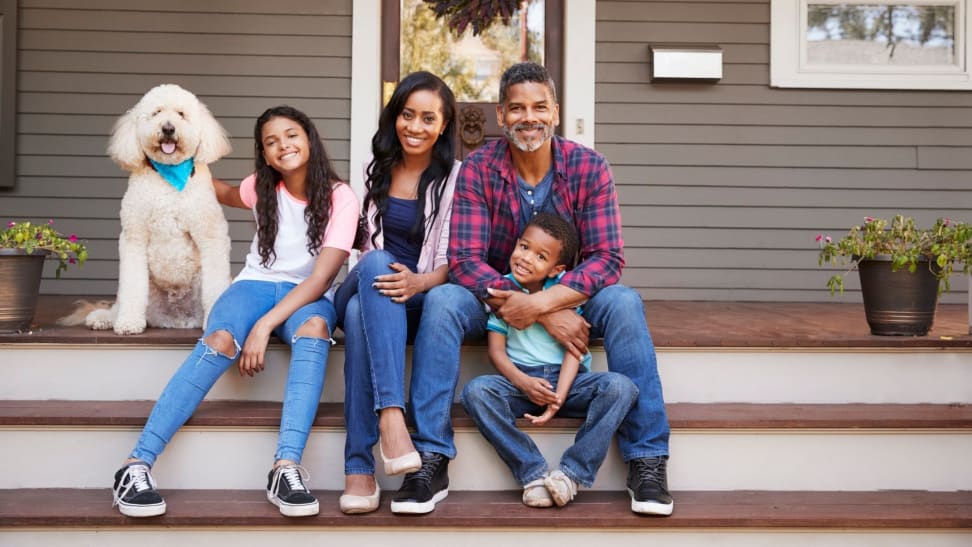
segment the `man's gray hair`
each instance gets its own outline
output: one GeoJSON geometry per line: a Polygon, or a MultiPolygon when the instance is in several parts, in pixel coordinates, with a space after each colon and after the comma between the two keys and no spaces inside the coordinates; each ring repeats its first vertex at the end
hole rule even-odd
{"type": "Polygon", "coordinates": [[[504,72],[500,80],[499,99],[499,104],[502,106],[506,102],[509,88],[514,85],[526,82],[532,82],[544,84],[547,86],[555,103],[557,102],[557,96],[555,84],[545,67],[535,62],[521,62],[510,67],[504,72]]]}

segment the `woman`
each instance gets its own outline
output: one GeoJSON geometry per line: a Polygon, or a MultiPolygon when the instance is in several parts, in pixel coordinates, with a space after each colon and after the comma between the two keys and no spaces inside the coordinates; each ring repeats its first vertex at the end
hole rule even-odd
{"type": "Polygon", "coordinates": [[[344,513],[365,513],[378,509],[380,490],[374,477],[373,446],[378,440],[385,473],[391,475],[417,471],[423,463],[406,430],[404,390],[405,346],[414,339],[426,290],[447,281],[446,257],[453,192],[460,163],[454,160],[456,102],[450,88],[438,77],[428,72],[416,72],[402,79],[381,114],[378,129],[372,140],[372,158],[365,172],[367,193],[364,200],[368,232],[365,251],[337,291],[335,302],[346,337],[345,378],[345,411],[347,434],[345,453],[346,488],[339,502],[344,513]]]}
{"type": "Polygon", "coordinates": [[[114,500],[123,515],[137,517],[162,515],[166,508],[149,470],[177,430],[187,421],[216,381],[238,357],[239,372],[252,377],[263,369],[268,339],[273,333],[292,347],[276,455],[268,477],[267,498],[286,516],[317,515],[320,504],[305,486],[306,474],[299,464],[320,400],[336,311],[326,292],[349,255],[357,226],[358,202],[352,190],[335,175],[314,125],[306,115],[290,107],[282,106],[266,110],[257,120],[255,129],[256,171],[236,187],[214,180],[217,198],[222,204],[252,210],[258,227],[242,271],[215,303],[207,320],[206,332],[162,392],[132,453],[115,475],[114,500]]]}

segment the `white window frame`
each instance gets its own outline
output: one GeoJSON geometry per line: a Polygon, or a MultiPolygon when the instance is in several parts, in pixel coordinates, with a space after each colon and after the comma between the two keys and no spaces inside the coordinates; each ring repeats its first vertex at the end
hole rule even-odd
{"type": "Polygon", "coordinates": [[[889,2],[885,0],[771,0],[771,55],[770,78],[772,87],[810,88],[912,89],[917,90],[972,90],[972,77],[968,61],[972,56],[972,41],[968,40],[970,0],[900,0],[889,2]],[[920,5],[954,4],[956,11],[955,41],[958,64],[951,66],[878,66],[844,65],[806,66],[806,37],[807,5],[827,3],[867,4],[886,3],[920,5]]]}

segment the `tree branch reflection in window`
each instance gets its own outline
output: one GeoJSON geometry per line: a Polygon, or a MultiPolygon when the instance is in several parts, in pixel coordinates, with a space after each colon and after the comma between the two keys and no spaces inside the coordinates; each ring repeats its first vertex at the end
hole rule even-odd
{"type": "Polygon", "coordinates": [[[875,3],[871,4],[840,3],[836,4],[809,4],[807,13],[806,52],[808,64],[845,65],[917,65],[932,66],[953,65],[957,63],[955,36],[956,5],[952,4],[935,5],[914,3],[894,4],[875,3]]]}
{"type": "Polygon", "coordinates": [[[437,20],[432,9],[423,0],[401,0],[400,72],[402,76],[418,70],[427,70],[440,76],[449,84],[459,102],[497,102],[499,79],[506,67],[521,60],[529,60],[543,64],[544,38],[544,0],[532,0],[521,2],[521,8],[513,15],[510,25],[494,24],[478,36],[473,36],[469,27],[458,39],[449,29],[446,20],[437,20]]]}

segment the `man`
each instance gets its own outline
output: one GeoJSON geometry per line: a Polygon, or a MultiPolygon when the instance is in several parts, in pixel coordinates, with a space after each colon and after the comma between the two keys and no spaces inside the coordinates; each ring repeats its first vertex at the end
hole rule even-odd
{"type": "Polygon", "coordinates": [[[639,389],[639,398],[618,431],[620,453],[629,466],[627,484],[633,512],[669,516],[675,506],[666,486],[669,430],[653,344],[645,321],[643,303],[636,291],[618,284],[624,263],[620,213],[612,175],[606,160],[597,152],[552,134],[560,119],[554,84],[545,68],[534,63],[520,63],[509,68],[501,78],[497,120],[506,137],[486,144],[467,158],[458,178],[450,228],[450,283],[434,288],[427,295],[416,344],[410,398],[410,411],[416,423],[415,445],[422,454],[423,468],[407,476],[394,501],[401,507],[429,510],[448,493],[447,461],[456,456],[449,413],[459,375],[460,351],[464,340],[483,337],[488,316],[482,302],[510,325],[521,330],[537,321],[578,359],[587,351],[588,336],[603,337],[609,369],[629,377],[639,389]],[[552,212],[572,222],[580,234],[581,248],[577,265],[548,290],[525,295],[504,277],[517,237],[533,214],[552,212]],[[583,318],[572,309],[584,303],[583,318]]]}

